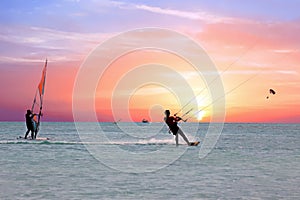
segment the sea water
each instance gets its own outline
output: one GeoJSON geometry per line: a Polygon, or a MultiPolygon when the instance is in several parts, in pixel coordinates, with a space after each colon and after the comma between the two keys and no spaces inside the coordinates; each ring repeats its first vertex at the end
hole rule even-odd
{"type": "Polygon", "coordinates": [[[300,124],[225,124],[214,146],[205,157],[199,158],[201,147],[206,139],[209,124],[187,123],[180,124],[190,140],[201,140],[200,146],[194,147],[189,147],[181,140],[180,145],[176,147],[173,135],[169,134],[167,128],[161,123],[138,124],[134,123],[96,123],[82,123],[76,127],[74,123],[43,122],[41,126],[39,137],[50,137],[49,141],[41,141],[21,140],[16,138],[25,133],[25,124],[21,122],[0,122],[0,199],[300,199],[300,124]]]}

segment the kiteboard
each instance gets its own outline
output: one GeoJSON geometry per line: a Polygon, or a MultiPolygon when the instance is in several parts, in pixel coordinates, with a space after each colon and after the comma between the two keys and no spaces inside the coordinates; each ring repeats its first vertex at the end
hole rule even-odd
{"type": "Polygon", "coordinates": [[[30,140],[43,141],[50,140],[50,138],[44,137],[38,137],[34,139],[33,140],[30,136],[25,139],[23,136],[19,136],[18,138],[17,136],[17,139],[30,140]]]}
{"type": "Polygon", "coordinates": [[[196,146],[201,142],[197,141],[196,142],[192,142],[191,141],[190,146],[196,146]]]}

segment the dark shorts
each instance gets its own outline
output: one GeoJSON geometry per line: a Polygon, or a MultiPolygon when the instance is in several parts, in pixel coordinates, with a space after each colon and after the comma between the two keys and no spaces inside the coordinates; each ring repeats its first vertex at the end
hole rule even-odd
{"type": "Polygon", "coordinates": [[[179,127],[175,126],[177,127],[174,127],[170,128],[170,129],[174,136],[175,135],[176,135],[179,129],[179,127]]]}

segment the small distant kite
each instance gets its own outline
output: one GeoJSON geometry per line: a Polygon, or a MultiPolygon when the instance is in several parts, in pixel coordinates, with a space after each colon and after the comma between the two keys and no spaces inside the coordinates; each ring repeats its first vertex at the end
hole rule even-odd
{"type": "MultiPolygon", "coordinates": [[[[270,89],[269,92],[270,94],[275,95],[277,93],[272,89],[270,89]]],[[[270,96],[265,97],[268,99],[269,97],[270,96]]]]}

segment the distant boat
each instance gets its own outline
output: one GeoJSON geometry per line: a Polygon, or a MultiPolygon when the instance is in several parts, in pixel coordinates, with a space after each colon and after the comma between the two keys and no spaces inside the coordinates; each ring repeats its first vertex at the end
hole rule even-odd
{"type": "Polygon", "coordinates": [[[142,123],[149,123],[149,121],[145,119],[144,120],[143,118],[142,123]]]}

